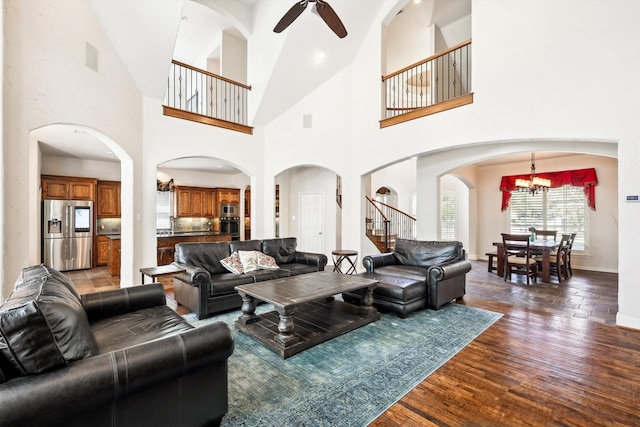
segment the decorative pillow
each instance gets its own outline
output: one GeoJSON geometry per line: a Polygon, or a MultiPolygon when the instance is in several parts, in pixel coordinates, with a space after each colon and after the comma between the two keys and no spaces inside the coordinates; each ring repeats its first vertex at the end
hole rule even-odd
{"type": "Polygon", "coordinates": [[[239,255],[237,251],[232,253],[229,257],[220,260],[221,265],[232,273],[237,274],[243,274],[244,272],[243,266],[239,255]]]}
{"type": "Polygon", "coordinates": [[[0,307],[0,332],[2,344],[0,350],[5,358],[20,375],[34,374],[66,366],[71,362],[97,354],[98,347],[89,325],[86,314],[80,302],[70,289],[74,286],[65,276],[51,269],[42,268],[38,270],[32,267],[23,273],[25,278],[29,275],[29,280],[23,281],[18,288],[14,290],[0,307]],[[35,277],[40,274],[40,278],[35,277]]]}
{"type": "Polygon", "coordinates": [[[280,268],[277,264],[274,258],[261,252],[257,252],[257,261],[258,267],[261,269],[274,270],[280,269],[280,268]]]}
{"type": "Polygon", "coordinates": [[[244,272],[246,273],[259,270],[257,255],[258,252],[254,250],[248,251],[239,250],[238,252],[242,265],[244,272]]]}

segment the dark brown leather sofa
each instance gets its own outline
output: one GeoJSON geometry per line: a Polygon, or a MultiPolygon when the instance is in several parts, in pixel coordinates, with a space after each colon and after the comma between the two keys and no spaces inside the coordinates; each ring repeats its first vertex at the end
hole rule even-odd
{"type": "Polygon", "coordinates": [[[161,284],[152,284],[79,296],[71,282],[61,273],[42,265],[24,269],[11,294],[0,307],[0,426],[89,426],[93,427],[144,426],[217,426],[228,409],[227,382],[227,361],[234,348],[234,342],[228,326],[221,322],[195,328],[165,305],[165,294],[161,284]]]}
{"type": "MultiPolygon", "coordinates": [[[[394,252],[364,256],[363,263],[366,271],[362,276],[379,280],[379,285],[373,290],[374,306],[381,309],[396,312],[400,318],[414,311],[427,307],[436,310],[455,299],[461,299],[466,294],[466,273],[472,268],[460,241],[425,241],[402,239],[396,239],[394,252]]],[[[346,302],[360,303],[362,292],[343,293],[346,302]]]]}
{"type": "Polygon", "coordinates": [[[178,303],[187,307],[198,315],[201,320],[215,313],[240,308],[242,301],[234,286],[319,271],[323,271],[327,263],[327,255],[297,251],[297,239],[293,237],[286,238],[224,242],[196,243],[178,243],[175,248],[175,260],[173,264],[187,271],[182,274],[175,275],[173,279],[175,298],[178,303]],[[279,268],[275,270],[259,270],[241,274],[235,274],[228,271],[219,261],[238,251],[257,251],[273,257],[279,268]]]}

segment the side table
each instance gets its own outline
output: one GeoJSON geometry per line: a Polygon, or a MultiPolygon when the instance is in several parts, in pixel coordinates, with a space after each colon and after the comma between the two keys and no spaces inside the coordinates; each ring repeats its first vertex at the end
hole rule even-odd
{"type": "Polygon", "coordinates": [[[152,278],[152,282],[155,283],[157,278],[162,276],[173,275],[185,272],[186,270],[171,264],[166,264],[168,265],[163,265],[154,267],[140,268],[140,270],[142,277],[142,282],[144,285],[144,276],[146,275],[152,278]]]}
{"type": "Polygon", "coordinates": [[[333,250],[332,254],[334,262],[334,267],[333,271],[341,273],[350,275],[356,273],[356,265],[358,258],[358,252],[353,250],[333,250]],[[341,270],[341,264],[345,259],[350,265],[345,273],[341,270]]]}

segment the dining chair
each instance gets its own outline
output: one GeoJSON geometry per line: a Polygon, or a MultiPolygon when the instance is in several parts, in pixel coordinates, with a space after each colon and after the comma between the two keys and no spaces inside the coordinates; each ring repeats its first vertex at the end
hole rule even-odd
{"type": "MultiPolygon", "coordinates": [[[[558,282],[561,283],[563,279],[568,281],[567,262],[567,250],[570,244],[571,236],[570,234],[562,234],[558,248],[550,254],[550,260],[549,265],[551,274],[555,274],[558,278],[558,282]]],[[[538,261],[538,265],[541,267],[541,261],[538,261]]]]}
{"type": "Polygon", "coordinates": [[[552,237],[554,241],[556,241],[557,231],[555,230],[537,230],[537,229],[534,231],[536,239],[546,240],[550,240],[552,237]]]}
{"type": "Polygon", "coordinates": [[[531,278],[535,284],[537,280],[537,263],[535,257],[531,252],[529,244],[529,234],[517,234],[501,233],[503,242],[504,276],[504,281],[511,280],[512,273],[526,274],[526,282],[529,286],[531,278]]]}
{"type": "Polygon", "coordinates": [[[573,275],[571,265],[571,257],[572,247],[576,237],[577,233],[571,233],[571,235],[569,244],[565,250],[564,256],[565,258],[564,262],[565,262],[566,275],[567,279],[573,275]]]}

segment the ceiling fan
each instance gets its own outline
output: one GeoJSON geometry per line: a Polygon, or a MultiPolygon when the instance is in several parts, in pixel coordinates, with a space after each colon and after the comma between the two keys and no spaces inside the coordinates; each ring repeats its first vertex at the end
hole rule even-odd
{"type": "Polygon", "coordinates": [[[274,32],[279,33],[286,29],[306,8],[309,2],[315,3],[314,8],[317,13],[332,30],[341,38],[346,37],[347,33],[346,29],[334,10],[326,1],[320,0],[302,0],[296,2],[290,10],[285,14],[274,28],[274,32]]]}

